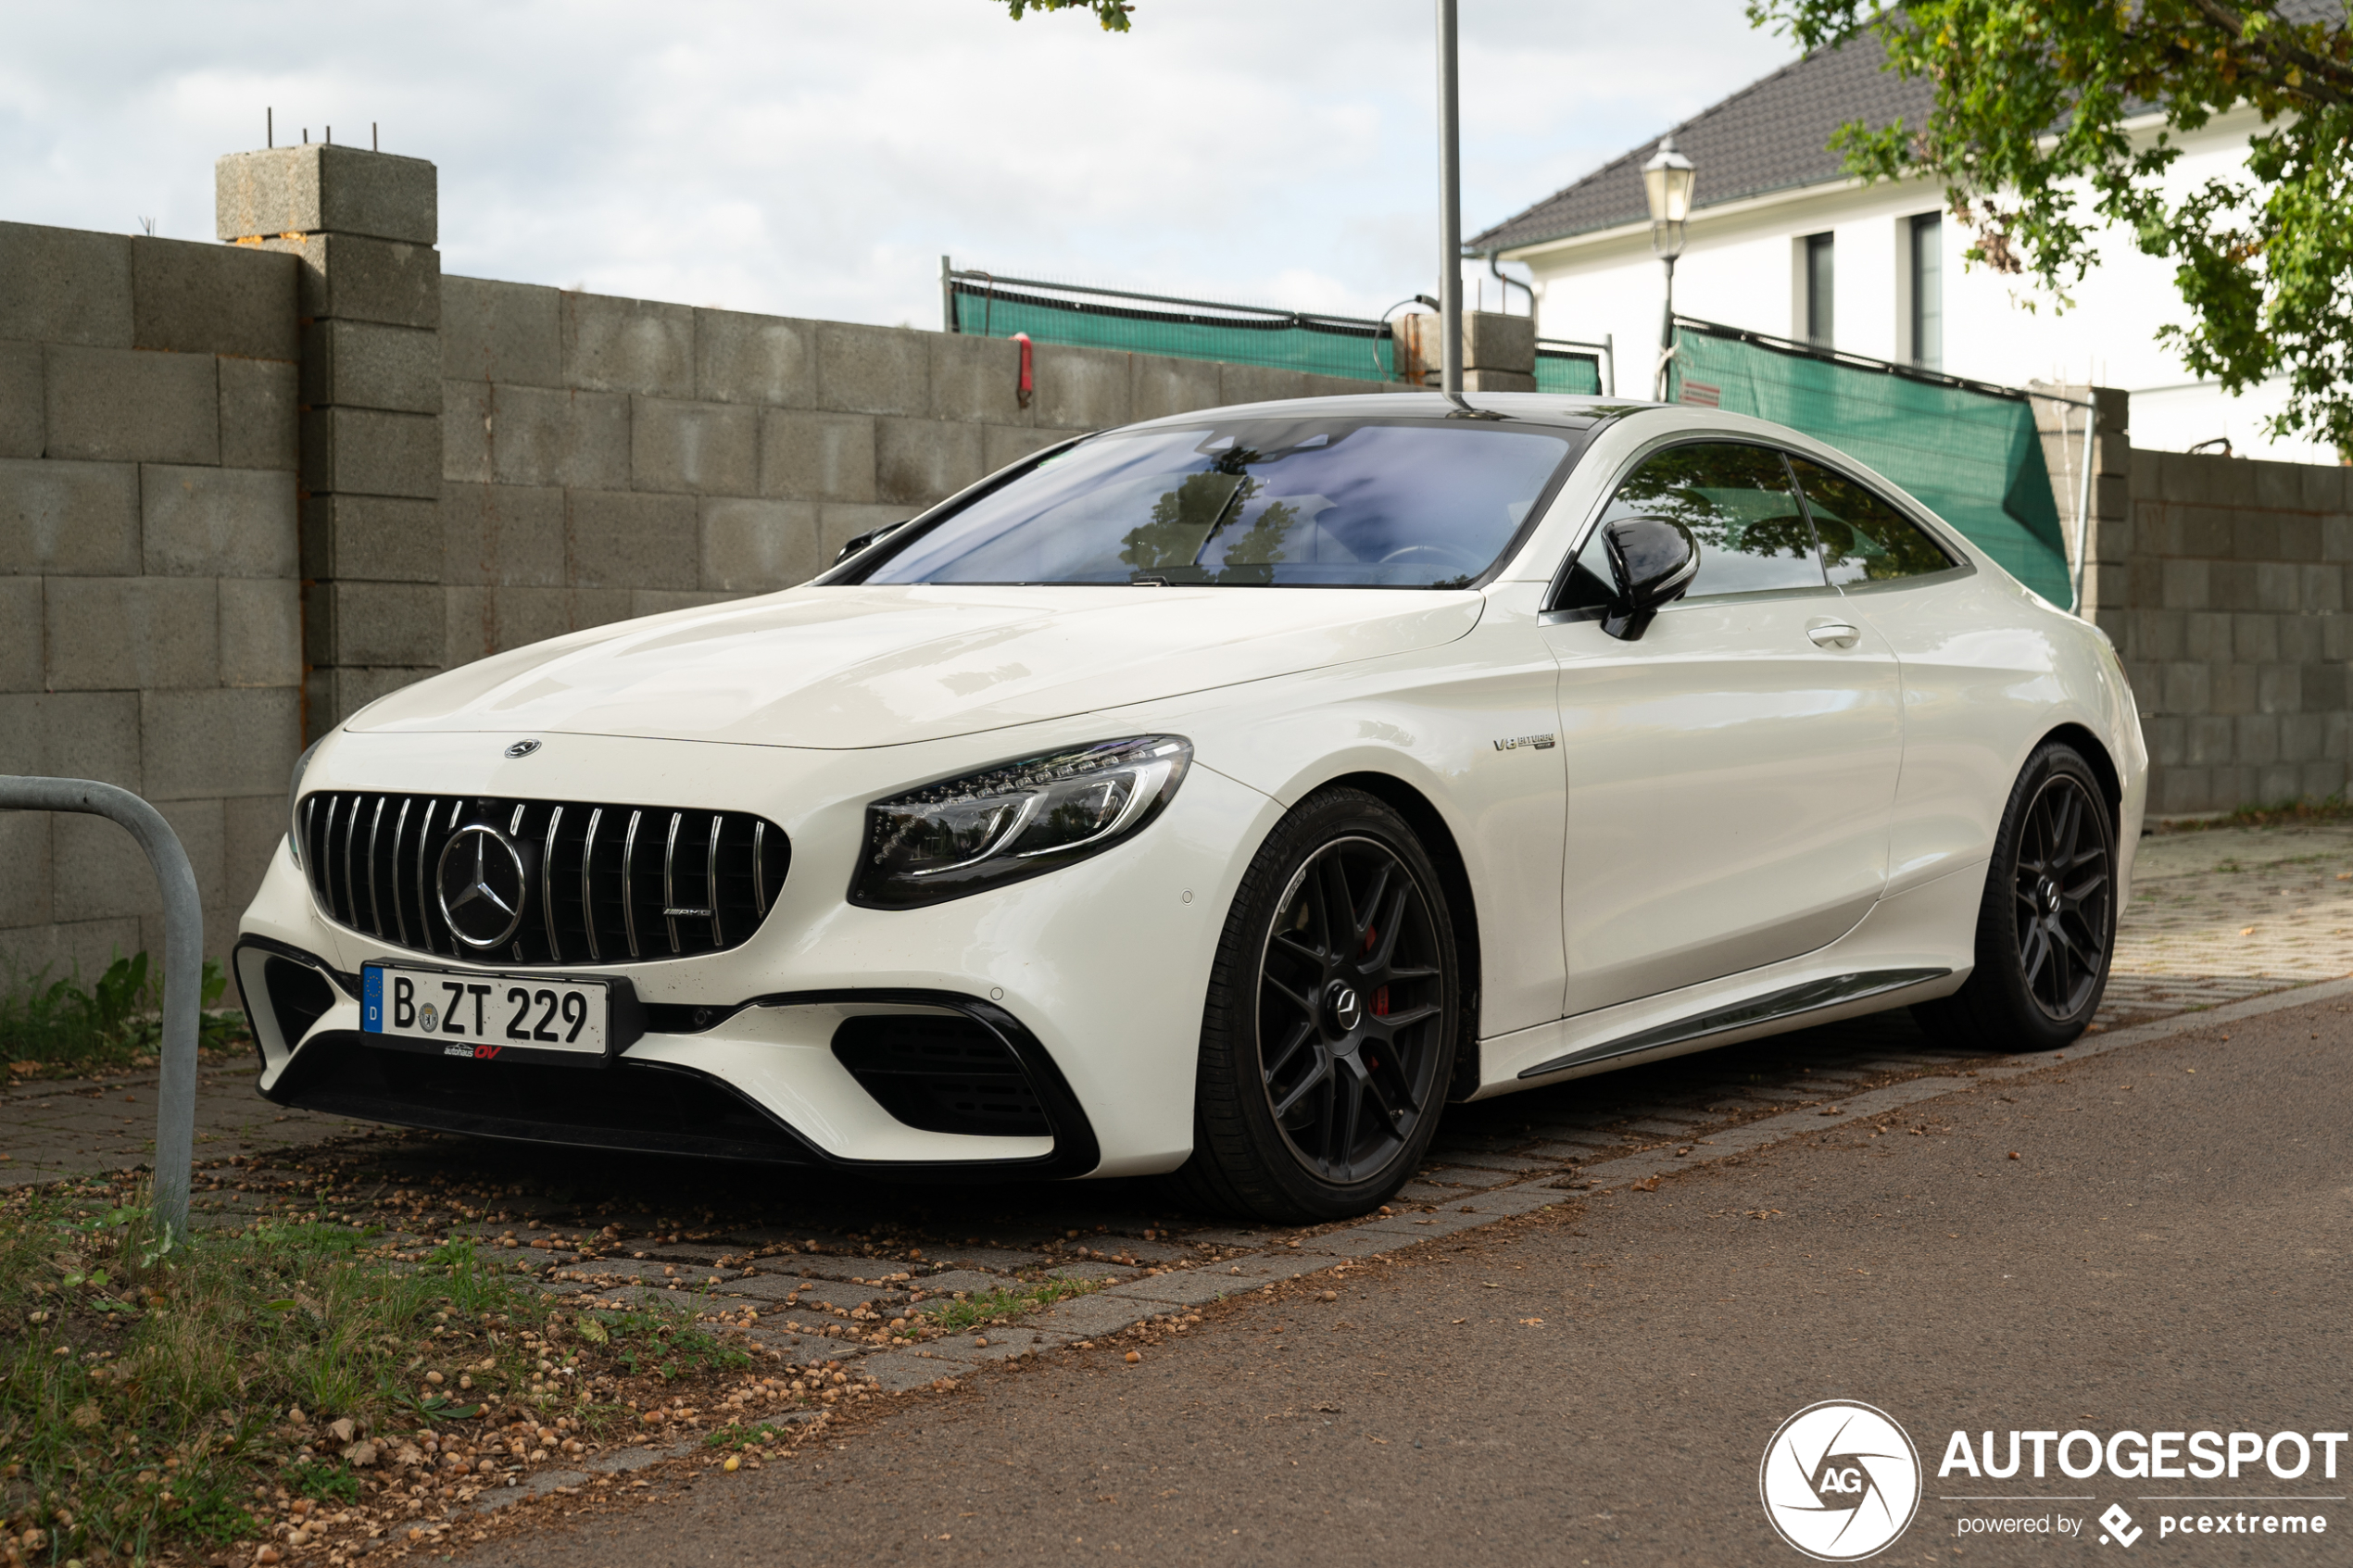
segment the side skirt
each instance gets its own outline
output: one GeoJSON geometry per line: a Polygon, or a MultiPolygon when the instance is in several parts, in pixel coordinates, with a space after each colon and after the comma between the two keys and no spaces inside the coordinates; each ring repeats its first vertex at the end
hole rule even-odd
{"type": "Polygon", "coordinates": [[[1945,967],[1857,972],[1809,982],[1579,1049],[1525,1069],[1516,1075],[1522,1082],[1608,1060],[1703,1040],[1714,1035],[1775,1023],[1939,979],[1954,972],[1945,967]]]}

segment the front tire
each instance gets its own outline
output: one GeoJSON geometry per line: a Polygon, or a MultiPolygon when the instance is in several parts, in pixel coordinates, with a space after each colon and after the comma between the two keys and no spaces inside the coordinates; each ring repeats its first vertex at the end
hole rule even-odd
{"type": "Polygon", "coordinates": [[[1437,869],[1403,818],[1374,796],[1339,787],[1311,797],[1278,823],[1246,872],[1222,935],[1206,997],[1197,1086],[1194,1152],[1177,1180],[1194,1200],[1265,1222],[1308,1224],[1357,1215],[1382,1202],[1411,1176],[1428,1148],[1444,1101],[1463,1019],[1458,949],[1437,869]]]}
{"type": "Polygon", "coordinates": [[[1996,839],[1977,925],[1974,971],[1954,995],[1911,1009],[1925,1031],[1941,1043],[1962,1049],[2031,1052],[2060,1048],[2082,1035],[2099,1005],[2112,961],[2116,922],[2117,846],[2112,814],[2097,774],[2072,746],[2054,741],[2032,755],[2015,786],[1996,839]]]}

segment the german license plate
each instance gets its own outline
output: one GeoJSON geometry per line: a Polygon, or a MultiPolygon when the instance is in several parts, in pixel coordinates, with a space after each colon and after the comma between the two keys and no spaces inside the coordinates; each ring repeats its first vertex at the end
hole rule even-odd
{"type": "Polygon", "coordinates": [[[405,1049],[478,1060],[560,1059],[586,1066],[605,1057],[610,1023],[609,985],[603,982],[454,972],[373,963],[363,966],[362,1030],[405,1049]]]}

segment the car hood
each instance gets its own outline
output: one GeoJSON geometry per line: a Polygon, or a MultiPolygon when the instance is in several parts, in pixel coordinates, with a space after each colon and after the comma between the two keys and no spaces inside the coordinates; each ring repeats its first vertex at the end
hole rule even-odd
{"type": "Polygon", "coordinates": [[[357,732],[473,731],[584,734],[848,749],[932,740],[1142,702],[1445,644],[1469,633],[1485,602],[1477,592],[1249,588],[913,586],[804,588],[601,627],[484,659],[388,696],[350,721],[357,732]]]}

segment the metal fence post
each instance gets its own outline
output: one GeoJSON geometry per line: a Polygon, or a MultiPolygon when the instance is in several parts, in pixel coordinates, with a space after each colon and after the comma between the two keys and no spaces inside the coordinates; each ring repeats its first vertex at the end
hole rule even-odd
{"type": "Polygon", "coordinates": [[[199,894],[189,859],[172,829],[155,808],[134,794],[113,785],[89,780],[0,775],[0,809],[78,812],[105,816],[130,830],[148,857],[160,886],[165,920],[163,1027],[153,1198],[157,1217],[170,1239],[184,1239],[188,1233],[198,1022],[203,963],[203,922],[199,894]]]}

